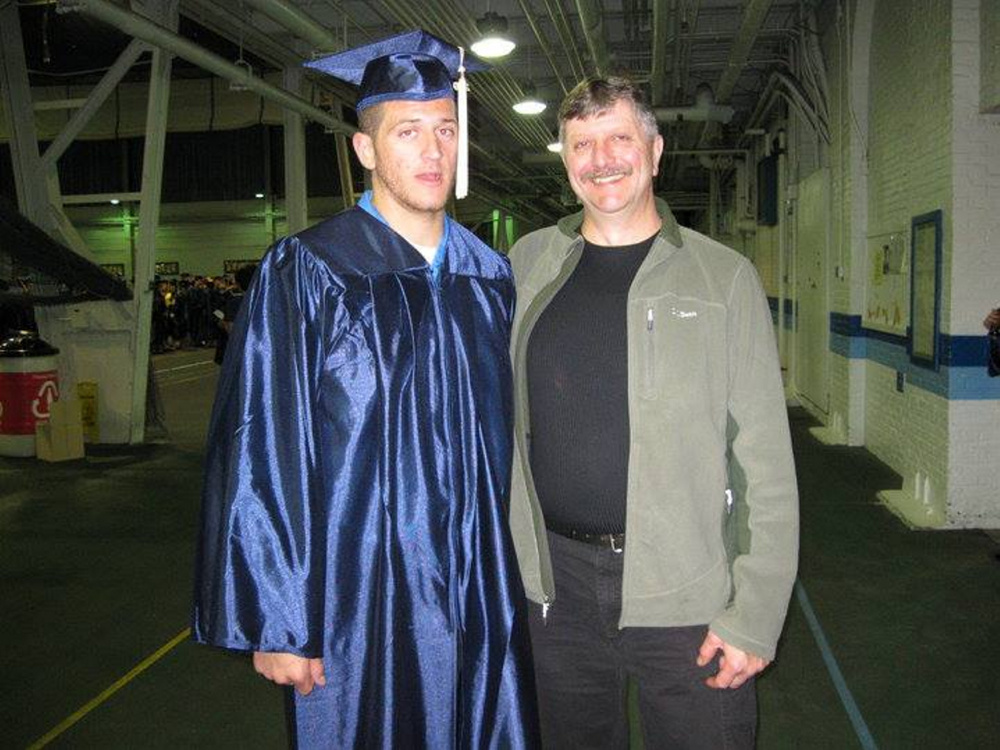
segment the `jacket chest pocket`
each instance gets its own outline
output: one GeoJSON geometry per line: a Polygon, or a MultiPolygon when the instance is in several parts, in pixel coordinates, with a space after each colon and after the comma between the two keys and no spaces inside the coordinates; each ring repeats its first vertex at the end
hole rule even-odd
{"type": "MultiPolygon", "coordinates": [[[[698,300],[667,295],[659,297],[637,300],[632,310],[632,325],[636,371],[633,381],[637,387],[639,397],[646,400],[689,397],[706,385],[713,345],[710,331],[721,311],[714,305],[698,300]]],[[[724,329],[719,329],[719,336],[723,335],[724,329]]]]}

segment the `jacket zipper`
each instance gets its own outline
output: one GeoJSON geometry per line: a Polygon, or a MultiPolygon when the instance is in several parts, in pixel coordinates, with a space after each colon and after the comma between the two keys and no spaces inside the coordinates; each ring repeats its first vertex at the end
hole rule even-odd
{"type": "Polygon", "coordinates": [[[655,346],[654,325],[655,321],[654,308],[650,306],[646,310],[646,337],[644,369],[643,373],[644,381],[644,390],[647,396],[652,396],[655,385],[655,346]]]}

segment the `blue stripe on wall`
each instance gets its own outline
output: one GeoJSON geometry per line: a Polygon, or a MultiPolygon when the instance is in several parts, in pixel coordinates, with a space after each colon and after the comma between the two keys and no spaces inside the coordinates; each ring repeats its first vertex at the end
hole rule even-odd
{"type": "Polygon", "coordinates": [[[907,349],[908,337],[863,328],[860,315],[830,313],[830,350],[841,356],[853,359],[869,359],[905,374],[907,382],[942,397],[954,400],[985,400],[1000,399],[1000,378],[989,378],[986,372],[987,342],[986,336],[953,336],[940,333],[939,346],[941,365],[937,371],[912,363],[907,349]]]}

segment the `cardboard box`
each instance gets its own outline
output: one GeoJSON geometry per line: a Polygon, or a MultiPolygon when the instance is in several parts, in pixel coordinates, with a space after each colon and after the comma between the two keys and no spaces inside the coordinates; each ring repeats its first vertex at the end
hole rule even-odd
{"type": "Polygon", "coordinates": [[[36,429],[36,450],[37,456],[41,461],[56,462],[81,459],[85,457],[82,425],[59,426],[49,423],[38,425],[36,429]]]}
{"type": "Polygon", "coordinates": [[[74,399],[64,398],[50,404],[49,421],[36,425],[36,454],[40,460],[55,462],[81,459],[85,456],[83,441],[84,429],[82,424],[80,403],[74,399]]]}

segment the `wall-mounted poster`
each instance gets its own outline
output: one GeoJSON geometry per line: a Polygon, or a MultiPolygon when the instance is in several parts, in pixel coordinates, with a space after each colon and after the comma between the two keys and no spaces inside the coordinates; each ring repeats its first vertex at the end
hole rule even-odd
{"type": "Polygon", "coordinates": [[[155,265],[155,273],[158,275],[179,275],[179,262],[157,262],[155,265]]]}
{"type": "Polygon", "coordinates": [[[911,245],[911,312],[910,347],[911,361],[937,370],[939,358],[938,343],[940,323],[940,304],[942,249],[942,212],[938,210],[912,218],[911,245]]]}
{"type": "Polygon", "coordinates": [[[100,264],[103,269],[116,276],[121,277],[125,277],[125,267],[124,263],[107,263],[103,264],[100,264]]]}
{"type": "Polygon", "coordinates": [[[224,273],[229,274],[234,273],[241,268],[248,266],[255,267],[260,264],[260,259],[229,259],[223,261],[223,269],[224,273]]]}
{"type": "Polygon", "coordinates": [[[908,302],[909,280],[905,274],[908,257],[905,251],[906,239],[903,230],[867,237],[867,268],[863,325],[868,328],[905,337],[908,324],[908,302]]]}

